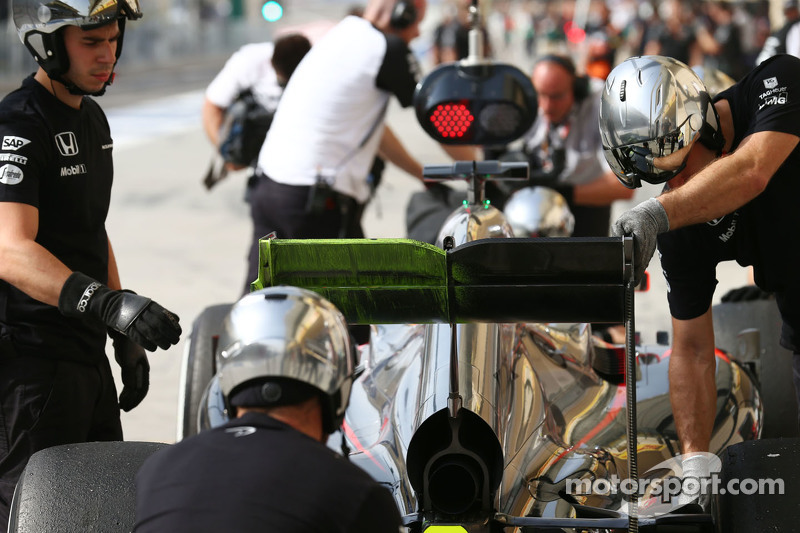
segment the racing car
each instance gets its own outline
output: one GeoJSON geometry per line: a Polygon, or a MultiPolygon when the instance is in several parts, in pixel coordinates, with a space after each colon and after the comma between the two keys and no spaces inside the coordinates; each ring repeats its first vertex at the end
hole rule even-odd
{"type": "MultiPolygon", "coordinates": [[[[656,496],[653,483],[639,493],[639,471],[645,480],[667,480],[680,448],[667,397],[668,344],[635,345],[632,238],[515,238],[504,214],[484,201],[483,186],[486,179],[525,179],[525,164],[469,161],[446,167],[425,167],[431,179],[460,179],[468,182],[468,201],[453,212],[440,231],[436,246],[404,239],[313,241],[265,239],[260,242],[262,268],[253,288],[285,284],[314,289],[336,304],[351,323],[372,324],[369,342],[361,348],[364,370],[354,387],[342,431],[330,441],[391,491],[410,532],[591,531],[753,531],[754,525],[790,528],[794,520],[782,512],[797,504],[779,498],[762,507],[772,512],[750,511],[735,494],[714,500],[713,513],[656,496]],[[593,323],[624,323],[627,342],[616,346],[593,334],[593,323]],[[611,484],[615,478],[638,481],[635,491],[597,490],[601,480],[611,484]]],[[[133,523],[133,476],[145,457],[167,443],[81,443],[35,453],[22,477],[13,501],[10,532],[129,531],[133,523]]],[[[796,441],[754,447],[765,428],[764,391],[757,373],[773,365],[771,345],[753,327],[746,308],[723,313],[732,348],[717,351],[717,409],[711,452],[721,457],[721,477],[726,480],[747,472],[771,475],[787,467],[786,456],[799,457],[796,441]]],[[[510,65],[476,61],[440,66],[418,87],[417,112],[426,129],[439,140],[453,132],[430,121],[432,114],[469,113],[475,120],[457,122],[461,136],[447,138],[453,142],[486,144],[515,138],[527,129],[535,116],[535,94],[526,75],[510,65]]],[[[181,438],[227,420],[215,376],[215,336],[230,303],[204,309],[194,324],[187,347],[181,389],[181,438]]]]}

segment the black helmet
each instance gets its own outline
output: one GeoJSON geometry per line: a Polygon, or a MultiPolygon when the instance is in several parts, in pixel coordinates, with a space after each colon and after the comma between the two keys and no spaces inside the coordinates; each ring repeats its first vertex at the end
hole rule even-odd
{"type": "Polygon", "coordinates": [[[681,62],[669,57],[657,56],[631,57],[613,69],[607,78],[601,99],[600,118],[600,131],[605,156],[611,168],[622,184],[629,188],[640,187],[642,181],[655,184],[665,182],[674,177],[683,169],[691,147],[698,140],[711,149],[720,152],[724,144],[717,114],[705,85],[694,71],[681,62]]]}
{"type": "MultiPolygon", "coordinates": [[[[61,78],[69,69],[69,60],[63,41],[62,28],[69,25],[76,26],[84,30],[91,30],[119,20],[120,36],[117,42],[116,57],[119,58],[122,48],[122,39],[124,32],[124,23],[126,19],[136,20],[142,16],[138,0],[13,0],[12,5],[14,22],[20,38],[38,63],[50,78],[65,84],[74,94],[86,94],[61,78]]],[[[106,85],[110,84],[113,79],[112,75],[106,85]]],[[[102,91],[93,94],[99,95],[104,92],[105,86],[102,91]]]]}
{"type": "Polygon", "coordinates": [[[356,355],[344,317],[334,305],[315,292],[291,286],[280,286],[263,289],[246,295],[234,304],[224,320],[218,343],[217,364],[220,389],[228,409],[233,406],[273,406],[290,404],[310,396],[311,391],[322,398],[323,428],[326,433],[332,433],[341,425],[348,402],[355,373],[356,355]]]}

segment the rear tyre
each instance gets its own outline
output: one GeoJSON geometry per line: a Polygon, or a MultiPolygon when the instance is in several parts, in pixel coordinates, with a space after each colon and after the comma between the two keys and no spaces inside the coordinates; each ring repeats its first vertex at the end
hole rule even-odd
{"type": "Polygon", "coordinates": [[[135,521],[135,476],[142,464],[150,455],[169,444],[149,442],[93,442],[57,446],[42,450],[32,455],[18,482],[10,510],[9,533],[101,532],[108,533],[126,533],[132,531],[135,521]]]}
{"type": "Polygon", "coordinates": [[[721,533],[747,533],[769,531],[797,531],[797,518],[800,514],[800,499],[797,495],[800,491],[800,439],[763,439],[738,443],[725,449],[722,455],[722,469],[720,473],[720,481],[715,498],[715,529],[721,533]]]}
{"type": "Polygon", "coordinates": [[[182,373],[181,396],[179,400],[179,411],[178,440],[197,434],[198,414],[205,389],[216,371],[215,364],[215,349],[216,341],[221,331],[222,322],[233,304],[229,303],[211,306],[203,310],[194,322],[184,354],[182,373]]]}

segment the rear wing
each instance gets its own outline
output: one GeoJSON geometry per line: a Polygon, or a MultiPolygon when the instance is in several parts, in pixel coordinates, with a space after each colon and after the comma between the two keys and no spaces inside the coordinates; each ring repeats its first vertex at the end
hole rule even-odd
{"type": "Polygon", "coordinates": [[[385,323],[548,322],[624,322],[626,288],[632,281],[632,239],[628,237],[593,238],[486,239],[467,243],[447,251],[429,244],[407,239],[325,239],[319,240],[261,239],[259,277],[252,285],[253,290],[276,285],[292,285],[316,291],[338,307],[350,324],[385,323]]]}

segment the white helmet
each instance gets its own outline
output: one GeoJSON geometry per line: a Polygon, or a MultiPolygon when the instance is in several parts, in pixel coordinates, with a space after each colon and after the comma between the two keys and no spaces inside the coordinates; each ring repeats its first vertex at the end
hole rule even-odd
{"type": "Polygon", "coordinates": [[[616,176],[628,188],[640,187],[642,180],[651,183],[663,183],[677,175],[684,167],[689,152],[695,141],[699,140],[707,147],[719,152],[724,145],[718,117],[705,86],[696,73],[683,63],[672,58],[660,56],[642,56],[629,58],[613,69],[607,79],[601,99],[600,118],[600,130],[605,157],[616,176]]]}
{"type": "Polygon", "coordinates": [[[235,303],[224,320],[218,343],[217,364],[220,389],[227,407],[238,406],[275,406],[295,403],[310,396],[310,392],[319,393],[323,406],[323,428],[326,433],[332,433],[341,425],[348,402],[356,365],[356,354],[344,317],[333,304],[314,292],[296,287],[281,286],[267,288],[248,294],[235,303]]]}
{"type": "MultiPolygon", "coordinates": [[[[13,18],[19,37],[49,77],[65,84],[76,94],[84,94],[78,89],[61,78],[69,69],[69,59],[65,48],[61,29],[68,25],[76,26],[84,30],[91,30],[119,20],[120,36],[117,42],[116,56],[118,60],[121,53],[125,19],[135,20],[142,17],[139,0],[12,0],[13,18]]],[[[112,75],[106,85],[112,83],[112,75]]],[[[102,94],[105,89],[95,94],[102,94]]]]}

